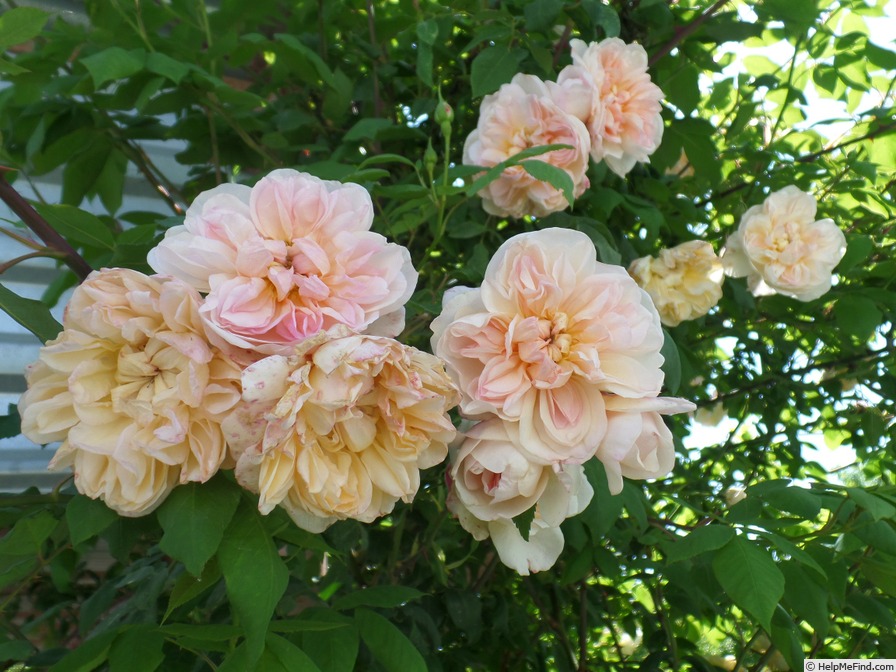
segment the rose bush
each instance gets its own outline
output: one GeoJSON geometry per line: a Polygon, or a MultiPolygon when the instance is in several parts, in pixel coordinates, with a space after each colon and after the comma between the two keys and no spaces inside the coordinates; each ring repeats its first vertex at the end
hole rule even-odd
{"type": "MultiPolygon", "coordinates": [[[[0,196],[14,210],[0,230],[14,245],[0,262],[0,307],[45,342],[51,354],[33,365],[21,411],[79,476],[0,496],[0,658],[6,668],[65,670],[709,670],[717,662],[757,670],[771,664],[800,670],[804,657],[892,657],[894,350],[891,46],[870,28],[881,8],[858,0],[786,10],[782,3],[603,3],[596,0],[415,3],[69,3],[74,13],[13,7],[0,15],[0,196]],[[127,268],[171,275],[135,282],[128,303],[142,305],[187,290],[170,329],[150,310],[113,338],[73,337],[47,310],[93,268],[127,268]],[[748,244],[737,223],[753,208],[790,185],[819,199],[810,223],[830,218],[845,237],[846,255],[797,253],[780,233],[761,233],[748,244]],[[691,266],[661,267],[662,251],[696,240],[720,250],[728,239],[760,253],[743,267],[752,278],[728,277],[714,309],[671,327],[664,299],[695,316],[718,293],[718,282],[700,288],[691,266]],[[204,367],[191,358],[193,336],[220,359],[233,406],[220,416],[194,400],[204,367]],[[623,270],[647,256],[658,292],[651,298],[623,270]],[[755,300],[750,289],[771,268],[782,295],[755,300]],[[470,134],[480,151],[493,141],[499,164],[462,156],[470,134]],[[90,452],[119,428],[125,445],[111,457],[90,452]],[[430,350],[430,324],[449,358],[450,376],[430,350]],[[124,431],[145,426],[113,407],[151,420],[141,444],[124,431]],[[92,496],[150,512],[122,517],[92,496]],[[228,449],[216,473],[200,483],[219,456],[215,427],[228,449]],[[828,290],[811,301],[792,301],[807,288],[828,290]],[[92,397],[116,381],[114,400],[92,397]],[[851,120],[834,132],[822,116],[851,120]],[[673,290],[672,279],[684,268],[685,290],[673,290]],[[139,359],[170,362],[163,374],[139,359]]],[[[43,454],[20,439],[17,408],[0,417],[0,457],[43,454]]],[[[0,384],[11,402],[20,391],[6,333],[0,384]]],[[[806,208],[777,205],[763,216],[779,223],[806,208]]],[[[801,244],[813,241],[812,225],[790,225],[801,244]]],[[[27,476],[0,474],[0,488],[27,476]]]]}

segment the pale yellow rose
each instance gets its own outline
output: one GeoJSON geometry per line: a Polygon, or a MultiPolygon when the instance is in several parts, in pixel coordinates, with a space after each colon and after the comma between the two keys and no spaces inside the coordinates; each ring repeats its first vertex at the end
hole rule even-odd
{"type": "Polygon", "coordinates": [[[820,297],[831,288],[833,270],[845,253],[846,243],[844,234],[831,219],[816,220],[817,205],[813,197],[794,186],[789,186],[770,195],[763,204],[749,208],[742,217],[737,231],[728,238],[722,258],[726,274],[735,277],[747,277],[751,292],[757,296],[780,293],[801,301],[809,301],[820,297]]]}
{"type": "Polygon", "coordinates": [[[223,463],[227,452],[219,421],[240,400],[239,367],[206,342],[198,312],[200,298],[197,292],[176,278],[150,277],[127,269],[109,269],[93,273],[75,292],[65,314],[62,334],[41,349],[40,359],[25,372],[29,387],[20,402],[23,435],[38,443],[62,441],[50,468],[73,467],[77,490],[92,498],[99,498],[123,516],[139,516],[154,510],[177,483],[209,480],[223,463]]]}
{"type": "Polygon", "coordinates": [[[278,505],[283,507],[300,527],[313,532],[320,532],[338,519],[351,518],[368,523],[391,511],[398,499],[411,502],[419,486],[419,471],[442,462],[456,431],[446,412],[456,404],[459,396],[438,358],[403,345],[391,338],[357,335],[339,327],[330,333],[323,332],[300,345],[293,356],[274,355],[256,362],[243,372],[243,402],[223,424],[236,459],[236,477],[244,487],[259,494],[259,510],[266,514],[278,505]]]}
{"type": "Polygon", "coordinates": [[[709,243],[695,240],[686,242],[675,247],[661,250],[658,257],[644,257],[634,260],[629,267],[629,273],[635,280],[651,297],[659,313],[662,323],[668,326],[676,326],[683,321],[696,319],[708,313],[718,302],[722,295],[723,268],[720,260],[709,243]]]}

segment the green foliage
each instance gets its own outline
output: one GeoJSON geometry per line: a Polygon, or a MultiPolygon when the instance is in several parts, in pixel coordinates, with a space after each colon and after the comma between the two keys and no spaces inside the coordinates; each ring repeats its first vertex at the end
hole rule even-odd
{"type": "MultiPolygon", "coordinates": [[[[756,670],[779,654],[795,670],[804,657],[896,658],[896,495],[894,325],[896,130],[893,95],[896,50],[867,27],[883,3],[778,0],[707,7],[708,3],[545,0],[499,2],[284,3],[278,0],[135,3],[87,0],[85,24],[22,6],[0,15],[0,72],[9,86],[0,90],[0,160],[24,178],[59,171],[63,185],[60,203],[35,207],[94,268],[120,265],[147,271],[146,254],[200,192],[227,181],[251,184],[273,168],[294,167],[323,177],[358,182],[374,197],[376,230],[408,248],[421,275],[401,340],[425,349],[446,287],[479,284],[490,256],[508,236],[555,225],[584,231],[595,243],[602,263],[623,264],[686,240],[706,239],[718,252],[746,209],[791,183],[817,196],[820,213],[844,229],[849,244],[832,291],[806,304],[781,296],[753,297],[743,279],[726,279],[722,301],[708,316],[668,329],[664,350],[667,393],[691,399],[705,412],[723,404],[726,420],[715,430],[672,417],[678,462],[668,479],[631,483],[612,496],[600,463],[585,467],[596,494],[587,511],[563,524],[566,548],[553,571],[522,579],[501,564],[490,541],[474,541],[446,511],[443,468],[427,470],[416,500],[370,526],[343,520],[319,536],[300,531],[279,509],[265,516],[228,476],[176,488],[155,514],[126,520],[70,488],[0,498],[0,659],[25,662],[31,670],[438,670],[711,669],[720,655],[756,670]],[[570,178],[537,158],[558,146],[533,148],[488,171],[461,165],[464,140],[476,124],[481,100],[521,71],[552,79],[570,60],[568,42],[617,36],[643,44],[652,59],[650,75],[665,93],[663,145],[623,179],[592,164],[588,188],[568,211],[540,219],[504,220],[484,213],[476,193],[512,165],[562,189],[573,204],[570,178]],[[147,156],[145,142],[174,142],[187,179],[177,182],[147,156]],[[813,90],[846,123],[838,133],[805,122],[813,90]],[[127,211],[124,183],[137,179],[158,199],[158,212],[127,211]],[[856,462],[831,473],[815,460],[852,451],[856,462]],[[747,496],[734,504],[731,487],[747,496]]],[[[0,308],[45,341],[61,329],[47,309],[75,279],[62,273],[41,302],[21,298],[0,285],[0,308]]],[[[2,432],[15,434],[20,420],[10,413],[2,432]]]]}

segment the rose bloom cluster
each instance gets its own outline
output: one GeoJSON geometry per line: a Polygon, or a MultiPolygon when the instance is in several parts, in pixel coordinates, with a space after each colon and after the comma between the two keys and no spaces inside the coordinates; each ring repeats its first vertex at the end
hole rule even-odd
{"type": "Polygon", "coordinates": [[[326,181],[292,170],[276,170],[251,187],[225,184],[200,195],[187,211],[184,225],[172,228],[148,258],[157,275],[147,276],[132,270],[106,269],[94,273],[76,290],[66,310],[61,334],[42,348],[39,359],[26,372],[28,387],[20,403],[24,435],[39,443],[62,441],[51,467],[73,467],[76,489],[127,516],[142,516],[157,507],[178,483],[207,481],[221,468],[234,468],[238,482],[258,495],[263,514],[280,504],[305,530],[320,531],[337,519],[372,520],[392,510],[398,499],[412,500],[420,481],[419,471],[445,460],[455,430],[447,414],[459,397],[440,360],[394,340],[404,325],[404,305],[414,290],[417,277],[407,250],[370,231],[373,210],[369,194],[360,186],[326,181]]]}
{"type": "Polygon", "coordinates": [[[489,262],[481,288],[453,288],[445,294],[442,313],[433,323],[432,351],[443,359],[461,391],[460,413],[472,423],[454,447],[451,459],[449,507],[457,514],[462,525],[479,540],[491,536],[502,561],[523,575],[552,567],[563,547],[562,521],[583,511],[593,495],[582,465],[593,458],[603,462],[612,494],[622,491],[624,477],[638,480],[666,476],[674,464],[673,437],[660,415],[691,411],[695,406],[683,400],[659,396],[663,381],[661,348],[664,341],[659,315],[650,298],[622,268],[597,262],[595,246],[585,234],[568,229],[546,229],[518,235],[505,242],[489,262]],[[520,533],[513,519],[527,512],[532,516],[527,538],[520,533]]]}
{"type": "Polygon", "coordinates": [[[612,172],[624,177],[637,163],[649,161],[649,157],[659,146],[664,130],[660,102],[665,94],[649,79],[647,52],[637,43],[627,44],[616,37],[589,44],[577,39],[571,39],[572,63],[560,72],[556,82],[545,82],[532,75],[518,74],[495,93],[483,98],[477,127],[466,139],[463,156],[464,164],[493,167],[532,147],[562,143],[570,148],[554,150],[505,169],[500,176],[479,192],[488,213],[504,217],[544,216],[570,206],[562,191],[529,173],[524,166],[526,161],[542,161],[566,172],[573,184],[575,198],[579,196],[590,186],[586,175],[590,158],[597,162],[604,161],[612,172]]]}

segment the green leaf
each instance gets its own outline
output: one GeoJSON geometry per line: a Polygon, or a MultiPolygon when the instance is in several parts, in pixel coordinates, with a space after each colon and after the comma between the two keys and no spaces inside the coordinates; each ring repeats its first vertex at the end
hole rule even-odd
{"type": "Polygon", "coordinates": [[[535,178],[543,182],[547,182],[557,189],[562,191],[570,207],[573,206],[575,198],[575,187],[571,177],[568,172],[560,168],[540,160],[532,159],[521,162],[521,164],[525,171],[535,178]]]}
{"type": "Polygon", "coordinates": [[[847,234],[847,248],[843,257],[836,268],[837,272],[844,273],[855,267],[865,261],[874,249],[874,244],[871,238],[867,235],[855,234],[847,234]]]}
{"type": "Polygon", "coordinates": [[[416,73],[426,87],[433,87],[434,84],[432,75],[433,71],[433,47],[438,37],[439,31],[438,23],[433,19],[428,19],[417,24],[416,31],[418,39],[417,50],[416,73]]]}
{"type": "Polygon", "coordinates": [[[794,514],[808,520],[814,520],[821,511],[821,500],[816,494],[807,489],[796,486],[784,487],[762,494],[762,499],[778,510],[794,514]]]}
{"type": "Polygon", "coordinates": [[[54,339],[62,331],[62,327],[51,314],[46,305],[39,301],[19,296],[0,284],[0,308],[18,323],[44,342],[54,339]]]}
{"type": "Polygon", "coordinates": [[[320,672],[320,669],[308,655],[294,644],[288,640],[275,634],[268,634],[266,641],[266,650],[272,654],[287,671],[292,672],[320,672]]]}
{"type": "Polygon", "coordinates": [[[217,552],[220,567],[224,576],[228,595],[234,611],[245,632],[249,658],[254,662],[260,657],[264,648],[265,635],[276,606],[286,589],[289,573],[256,509],[244,498],[238,506],[217,552]]]}
{"type": "Polygon", "coordinates": [[[771,619],[778,603],[784,594],[785,578],[769,554],[741,536],[737,536],[729,541],[716,555],[712,563],[714,574],[722,587],[734,603],[757,619],[767,632],[771,630],[771,619]]]}
{"type": "Polygon", "coordinates": [[[366,118],[360,120],[350,129],[344,135],[343,140],[347,142],[365,139],[375,139],[380,131],[386,128],[390,128],[394,126],[391,120],[380,118],[366,118]]]}
{"type": "Polygon", "coordinates": [[[113,149],[109,153],[95,183],[95,189],[107,211],[111,214],[115,214],[122,205],[125,177],[128,160],[126,156],[117,149],[113,149]]]}
{"type": "Polygon", "coordinates": [[[118,630],[112,630],[82,642],[79,647],[67,655],[57,663],[49,668],[49,672],[89,672],[95,669],[106,660],[112,643],[118,634],[118,630]]]}
{"type": "Polygon", "coordinates": [[[526,20],[526,26],[529,31],[544,31],[550,29],[556,21],[557,17],[563,6],[562,0],[534,0],[525,4],[524,13],[526,20]]]}
{"type": "Polygon", "coordinates": [[[0,439],[5,439],[18,436],[21,432],[21,420],[16,404],[8,404],[7,414],[0,417],[0,439]]]}
{"type": "Polygon", "coordinates": [[[136,627],[121,634],[113,643],[109,652],[109,672],[153,672],[159,668],[165,657],[162,649],[165,641],[163,636],[157,629],[149,627],[136,627]]]}
{"type": "Polygon", "coordinates": [[[77,245],[82,245],[110,250],[114,250],[115,244],[113,235],[109,228],[99,218],[92,214],[71,205],[56,205],[36,204],[35,208],[38,212],[51,226],[71,243],[77,245]]]}
{"type": "Polygon", "coordinates": [[[521,535],[524,541],[528,541],[531,530],[531,525],[535,515],[536,509],[534,505],[522,513],[516,516],[512,519],[514,523],[521,535]]]}
{"type": "Polygon", "coordinates": [[[483,632],[482,603],[479,596],[471,591],[453,590],[445,593],[445,604],[448,614],[452,621],[464,634],[471,644],[479,640],[483,632]]]}
{"type": "Polygon", "coordinates": [[[158,630],[163,635],[176,638],[187,638],[194,640],[213,642],[225,641],[234,639],[240,635],[241,631],[238,626],[226,624],[183,624],[162,625],[158,630]]]}
{"type": "Polygon", "coordinates": [[[177,85],[190,71],[191,67],[185,63],[160,52],[153,52],[146,56],[145,68],[151,72],[167,78],[177,85]]]}
{"type": "Polygon", "coordinates": [[[66,507],[65,515],[73,545],[77,545],[97,535],[118,519],[118,514],[99,500],[92,499],[82,494],[78,494],[70,500],[66,507]]]}
{"type": "Polygon", "coordinates": [[[664,327],[663,331],[664,342],[660,352],[664,359],[663,363],[661,367],[664,373],[664,384],[670,393],[674,394],[679,389],[681,382],[681,360],[677,344],[664,327]]]}
{"type": "MultiPolygon", "coordinates": [[[[303,611],[303,615],[316,622],[331,623],[339,627],[330,630],[302,632],[301,637],[301,647],[315,662],[323,672],[353,672],[358,655],[360,643],[357,629],[354,626],[354,621],[330,609],[312,607],[303,611]]],[[[277,629],[277,622],[272,623],[272,629],[277,629]]]]}
{"type": "MultiPolygon", "coordinates": [[[[473,183],[466,187],[466,191],[467,195],[472,195],[483,189],[489,184],[500,176],[503,171],[507,168],[521,163],[525,160],[535,156],[538,156],[557,149],[565,149],[571,146],[563,144],[553,144],[527,148],[521,151],[509,159],[486,169],[484,174],[480,175],[473,183]]],[[[463,166],[460,168],[470,169],[470,166],[463,166]]]]}
{"type": "Polygon", "coordinates": [[[348,623],[315,620],[298,618],[300,619],[275,620],[270,623],[270,631],[290,633],[299,632],[323,632],[347,627],[348,623]]]}
{"type": "Polygon", "coordinates": [[[828,631],[831,619],[831,609],[828,603],[828,594],[826,588],[811,578],[809,574],[803,570],[799,564],[792,560],[782,562],[779,566],[785,578],[785,600],[792,606],[793,610],[813,627],[820,637],[825,637],[828,631]]]}
{"type": "MultiPolygon", "coordinates": [[[[0,643],[0,660],[5,661],[21,661],[31,656],[35,650],[33,646],[26,640],[11,640],[0,643]]],[[[15,669],[14,667],[7,669],[15,669]]]]}
{"type": "Polygon", "coordinates": [[[145,51],[141,49],[127,51],[120,47],[113,46],[90,56],[82,58],[81,62],[87,69],[93,79],[95,88],[99,89],[102,85],[109,81],[130,77],[143,69],[147,59],[145,51]]]}
{"type": "Polygon", "coordinates": [[[1,73],[13,76],[30,72],[30,70],[8,60],[0,58],[0,73],[1,73]]]}
{"type": "Polygon", "coordinates": [[[688,535],[673,542],[664,542],[662,546],[666,553],[670,563],[690,558],[700,554],[719,549],[726,545],[736,534],[731,527],[713,524],[693,529],[688,535]]]}
{"type": "Polygon", "coordinates": [[[850,487],[845,489],[851,499],[868,512],[874,520],[889,519],[896,517],[896,508],[887,501],[861,488],[855,487],[850,487]]]}
{"type": "Polygon", "coordinates": [[[427,672],[427,666],[421,654],[406,636],[395,626],[384,617],[372,611],[365,609],[359,609],[354,616],[362,639],[373,655],[388,672],[427,672]]]}
{"type": "Polygon", "coordinates": [[[384,585],[362,589],[334,600],[333,609],[342,610],[363,606],[386,608],[397,607],[421,597],[425,594],[413,588],[397,585],[384,585]]]}
{"type": "Polygon", "coordinates": [[[204,565],[215,553],[239,503],[240,490],[222,475],[203,484],[191,483],[175,488],[158,510],[158,519],[164,531],[160,544],[162,550],[175,559],[183,562],[188,571],[195,576],[200,576],[204,565]]]}
{"type": "Polygon", "coordinates": [[[5,51],[10,47],[21,44],[35,37],[41,33],[48,20],[49,14],[42,10],[30,7],[20,7],[7,10],[0,16],[0,51],[5,51]]]}
{"type": "Polygon", "coordinates": [[[509,82],[519,70],[519,65],[525,56],[525,51],[521,49],[511,49],[507,46],[491,46],[480,52],[472,62],[471,71],[471,79],[472,97],[477,98],[494,92],[503,84],[509,82]]]}
{"type": "Polygon", "coordinates": [[[834,307],[834,316],[840,329],[862,341],[867,341],[874,333],[883,320],[882,313],[874,301],[864,296],[853,294],[839,297],[834,307]]]}
{"type": "Polygon", "coordinates": [[[169,597],[168,606],[163,620],[167,620],[173,611],[216,585],[221,577],[221,571],[215,559],[205,563],[201,576],[195,577],[188,572],[183,572],[177,579],[169,597]]]}
{"type": "Polygon", "coordinates": [[[15,525],[12,530],[0,539],[0,555],[11,556],[40,556],[41,547],[53,532],[59,521],[49,512],[44,510],[20,519],[15,525]]]}

